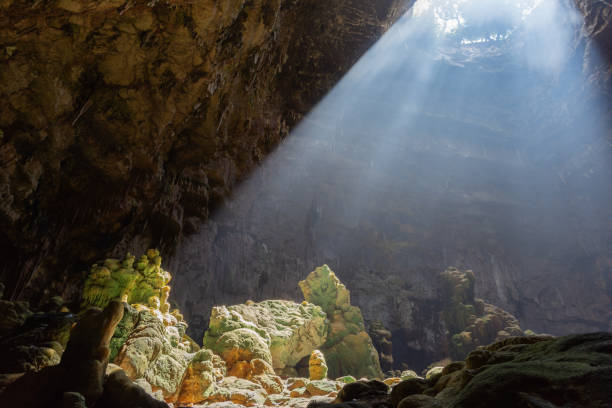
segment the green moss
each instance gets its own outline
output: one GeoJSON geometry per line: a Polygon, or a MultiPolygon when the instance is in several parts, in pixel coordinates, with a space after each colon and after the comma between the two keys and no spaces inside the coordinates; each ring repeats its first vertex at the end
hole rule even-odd
{"type": "Polygon", "coordinates": [[[109,361],[113,362],[120,350],[134,328],[138,318],[138,313],[135,309],[124,303],[124,312],[122,320],[118,324],[110,341],[110,354],[109,361]]]}
{"type": "Polygon", "coordinates": [[[327,265],[324,265],[312,271],[306,280],[299,282],[299,285],[304,295],[305,300],[321,307],[326,314],[329,315],[342,305],[349,305],[350,301],[349,292],[327,265]]]}
{"type": "Polygon", "coordinates": [[[170,274],[161,268],[161,258],[157,250],[149,250],[146,255],[142,255],[136,263],[133,256],[129,254],[122,260],[112,259],[107,259],[100,265],[93,265],[87,277],[82,294],[82,310],[86,309],[92,306],[103,308],[113,299],[119,299],[132,304],[149,304],[152,297],[156,297],[160,299],[167,299],[167,294],[164,290],[170,280],[170,274]]]}

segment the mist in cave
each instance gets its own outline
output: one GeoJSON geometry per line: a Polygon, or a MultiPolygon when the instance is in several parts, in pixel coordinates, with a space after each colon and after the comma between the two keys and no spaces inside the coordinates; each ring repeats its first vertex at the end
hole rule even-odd
{"type": "Polygon", "coordinates": [[[195,333],[206,327],[211,305],[274,297],[299,298],[295,283],[316,266],[327,262],[347,285],[367,321],[379,320],[409,347],[411,329],[429,324],[419,320],[428,304],[436,301],[435,274],[449,266],[475,270],[477,295],[515,314],[526,328],[558,334],[583,330],[604,329],[612,287],[611,237],[609,233],[612,166],[606,135],[608,106],[598,98],[584,61],[579,28],[583,20],[570,2],[549,0],[511,1],[484,0],[470,1],[419,0],[355,65],[336,87],[307,115],[279,148],[220,206],[200,232],[184,242],[173,265],[177,271],[174,296],[190,320],[195,333]]]}

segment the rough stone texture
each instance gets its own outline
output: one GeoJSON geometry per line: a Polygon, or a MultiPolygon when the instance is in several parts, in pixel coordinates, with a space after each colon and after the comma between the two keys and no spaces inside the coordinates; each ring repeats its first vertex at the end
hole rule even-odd
{"type": "Polygon", "coordinates": [[[123,306],[120,302],[112,301],[103,311],[96,309],[90,309],[85,313],[71,332],[70,339],[62,356],[60,364],[44,368],[38,372],[28,372],[7,387],[0,397],[6,406],[38,407],[55,406],[59,404],[65,392],[74,392],[83,396],[88,406],[93,406],[102,395],[107,364],[110,352],[109,343],[116,326],[123,316],[123,306]]]}
{"type": "MultiPolygon", "coordinates": [[[[224,336],[230,336],[231,330],[244,329],[252,331],[266,343],[271,357],[271,362],[276,369],[296,366],[298,362],[324,343],[327,337],[326,315],[319,306],[305,302],[299,304],[294,302],[279,300],[269,300],[258,303],[251,302],[247,304],[228,306],[218,306],[212,310],[209,327],[204,336],[203,345],[220,353],[225,352],[220,347],[220,343],[224,336]]],[[[256,357],[263,358],[262,354],[256,357]]]]}
{"type": "Polygon", "coordinates": [[[318,350],[314,350],[310,355],[309,360],[309,380],[319,380],[326,379],[328,370],[324,356],[322,352],[318,350]]]}
{"type": "Polygon", "coordinates": [[[368,332],[372,340],[374,346],[379,354],[379,360],[381,365],[381,369],[385,372],[393,370],[393,358],[392,337],[392,333],[384,327],[381,321],[373,321],[369,327],[368,332]]]}
{"type": "Polygon", "coordinates": [[[366,332],[362,315],[358,307],[351,305],[349,292],[327,265],[317,268],[308,275],[305,280],[298,282],[306,301],[320,306],[327,313],[329,324],[327,339],[321,350],[325,356],[330,376],[353,375],[358,377],[383,378],[377,353],[369,336],[366,332]]]}
{"type": "Polygon", "coordinates": [[[351,404],[320,404],[315,406],[323,408],[376,407],[413,408],[482,408],[494,406],[499,408],[577,406],[587,408],[606,408],[612,400],[612,391],[608,385],[612,376],[612,333],[596,333],[557,338],[543,337],[511,337],[480,349],[491,353],[488,362],[478,369],[469,369],[466,363],[455,370],[443,370],[426,380],[414,378],[402,382],[394,386],[390,395],[377,396],[368,393],[368,386],[359,382],[347,385],[339,393],[338,402],[351,400],[351,404]]]}
{"type": "Polygon", "coordinates": [[[450,267],[441,274],[442,283],[441,296],[443,305],[442,316],[449,331],[450,348],[447,355],[455,360],[466,358],[467,353],[481,345],[486,345],[506,337],[525,335],[516,318],[502,309],[486,303],[480,299],[474,298],[475,275],[471,270],[463,271],[450,267]]]}
{"type": "Polygon", "coordinates": [[[183,235],[193,233],[209,213],[248,172],[269,153],[299,120],[406,7],[401,0],[344,0],[328,3],[312,0],[242,0],[221,4],[211,0],[161,2],[140,0],[128,3],[112,0],[98,2],[65,0],[33,6],[26,1],[3,1],[0,6],[0,242],[5,249],[0,275],[9,298],[39,299],[61,293],[72,299],[79,291],[81,269],[98,259],[157,246],[170,253],[183,235]]]}
{"type": "Polygon", "coordinates": [[[161,390],[165,398],[171,401],[177,397],[182,382],[193,356],[186,351],[186,346],[180,347],[180,338],[177,333],[175,338],[168,333],[168,329],[175,326],[166,326],[163,319],[156,315],[154,310],[142,307],[137,316],[137,320],[113,362],[122,368],[131,379],[145,378],[154,390],[161,390]]]}
{"type": "Polygon", "coordinates": [[[76,317],[68,312],[51,311],[47,312],[39,311],[35,312],[31,311],[25,302],[0,301],[0,362],[0,374],[21,373],[29,371],[39,371],[45,367],[58,364],[69,338],[69,334],[76,317]]]}
{"type": "Polygon", "coordinates": [[[167,302],[170,289],[168,285],[172,275],[161,268],[161,258],[158,251],[150,249],[135,262],[135,257],[129,254],[121,261],[114,259],[106,259],[102,265],[94,264],[87,276],[82,293],[82,301],[81,308],[85,309],[90,306],[105,307],[110,300],[116,299],[126,302],[130,305],[136,303],[154,306],[164,313],[169,312],[169,303],[167,302]]]}

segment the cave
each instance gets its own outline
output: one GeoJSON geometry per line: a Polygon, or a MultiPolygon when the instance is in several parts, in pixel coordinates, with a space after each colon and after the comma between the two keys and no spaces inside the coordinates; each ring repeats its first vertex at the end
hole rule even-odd
{"type": "Polygon", "coordinates": [[[612,5],[597,0],[303,0],[169,1],[59,0],[52,2],[5,0],[0,10],[0,405],[99,407],[126,406],[441,407],[603,407],[611,405],[612,357],[612,120],[611,111],[612,5]]]}

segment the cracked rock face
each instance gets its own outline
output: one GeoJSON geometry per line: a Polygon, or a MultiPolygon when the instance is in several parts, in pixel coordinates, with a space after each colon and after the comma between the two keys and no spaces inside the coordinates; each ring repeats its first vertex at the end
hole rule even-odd
{"type": "Polygon", "coordinates": [[[345,0],[334,2],[279,0],[216,2],[209,0],[165,2],[83,1],[63,0],[45,5],[9,0],[0,3],[0,245],[6,249],[0,277],[7,283],[6,297],[38,298],[45,291],[74,295],[79,285],[79,268],[105,257],[157,246],[169,253],[184,234],[192,233],[240,179],[268,154],[296,122],[329,89],[405,7],[400,0],[379,1],[345,0]]]}

